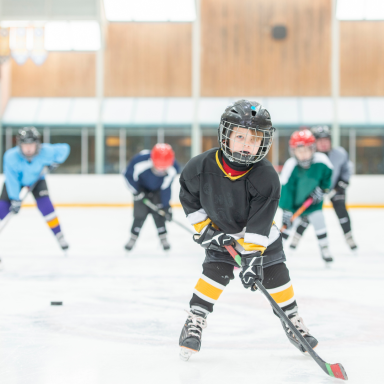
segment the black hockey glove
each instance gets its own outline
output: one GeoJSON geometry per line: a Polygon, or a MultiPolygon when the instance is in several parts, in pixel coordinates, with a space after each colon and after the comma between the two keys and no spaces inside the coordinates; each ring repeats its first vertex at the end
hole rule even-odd
{"type": "Polygon", "coordinates": [[[139,201],[144,199],[145,198],[151,201],[152,203],[153,193],[151,192],[147,192],[141,191],[133,195],[134,201],[139,201]]]}
{"type": "Polygon", "coordinates": [[[133,195],[134,202],[135,201],[139,201],[143,199],[144,197],[145,199],[145,194],[144,192],[140,192],[133,195]]]}
{"type": "Polygon", "coordinates": [[[288,229],[292,226],[291,217],[292,219],[293,214],[292,212],[285,210],[283,210],[283,215],[282,222],[284,226],[288,229]]]}
{"type": "Polygon", "coordinates": [[[55,170],[55,169],[59,167],[59,164],[57,163],[52,163],[52,164],[48,166],[49,173],[50,172],[51,172],[55,170]]]}
{"type": "Polygon", "coordinates": [[[223,251],[224,245],[234,245],[235,239],[232,237],[219,230],[217,230],[209,223],[208,227],[202,235],[194,235],[193,237],[194,241],[203,247],[203,248],[208,249],[223,251]]]}
{"type": "Polygon", "coordinates": [[[345,194],[346,189],[349,185],[349,183],[345,181],[341,180],[336,184],[335,188],[336,192],[341,194],[345,194]]]}
{"type": "Polygon", "coordinates": [[[310,195],[310,198],[311,196],[313,200],[312,204],[317,204],[323,201],[324,193],[324,192],[320,187],[316,187],[312,192],[310,195]]]}
{"type": "Polygon", "coordinates": [[[16,214],[20,211],[21,205],[21,201],[19,200],[11,200],[11,207],[10,205],[9,211],[15,214],[16,214]]]}
{"type": "Polygon", "coordinates": [[[262,266],[263,262],[263,258],[260,251],[244,256],[242,256],[241,260],[242,266],[242,270],[239,275],[241,279],[243,286],[247,289],[251,288],[252,291],[258,290],[256,286],[254,286],[256,280],[262,281],[264,276],[263,275],[263,268],[262,266]]]}

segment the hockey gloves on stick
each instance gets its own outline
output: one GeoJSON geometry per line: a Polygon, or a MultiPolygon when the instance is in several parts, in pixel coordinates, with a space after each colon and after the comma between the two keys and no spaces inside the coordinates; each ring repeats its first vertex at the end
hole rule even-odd
{"type": "Polygon", "coordinates": [[[146,198],[152,202],[153,194],[152,192],[147,192],[141,191],[133,195],[134,202],[135,201],[139,201],[144,199],[145,198],[146,198]]]}
{"type": "Polygon", "coordinates": [[[235,239],[221,231],[216,229],[210,223],[205,231],[202,235],[194,235],[193,239],[196,243],[200,244],[203,248],[207,249],[218,250],[223,251],[223,247],[226,245],[234,245],[235,239]]]}
{"type": "Polygon", "coordinates": [[[324,193],[324,192],[320,187],[316,187],[312,192],[310,195],[310,198],[311,196],[313,200],[312,204],[317,204],[323,201],[324,193]]]}
{"type": "Polygon", "coordinates": [[[56,163],[52,163],[52,164],[48,166],[49,173],[50,172],[51,172],[55,170],[55,169],[59,167],[60,164],[56,163]]]}
{"type": "Polygon", "coordinates": [[[293,215],[293,213],[292,212],[285,210],[283,210],[283,216],[282,221],[284,227],[285,225],[286,229],[289,229],[292,225],[291,219],[293,215]]]}
{"type": "Polygon", "coordinates": [[[251,254],[241,257],[242,270],[239,275],[241,279],[243,286],[247,289],[251,288],[252,291],[255,291],[257,289],[254,284],[256,280],[263,281],[263,269],[262,265],[263,261],[263,257],[261,256],[261,252],[256,252],[251,254]]]}
{"type": "Polygon", "coordinates": [[[11,200],[11,207],[10,205],[9,211],[15,214],[16,214],[20,211],[21,205],[21,201],[19,200],[11,200]]]}

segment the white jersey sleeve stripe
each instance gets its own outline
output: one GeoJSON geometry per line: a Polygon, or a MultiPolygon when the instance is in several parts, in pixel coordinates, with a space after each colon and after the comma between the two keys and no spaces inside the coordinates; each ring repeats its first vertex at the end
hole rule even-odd
{"type": "Polygon", "coordinates": [[[291,175],[293,171],[297,164],[297,160],[293,157],[292,157],[286,161],[283,167],[282,171],[280,175],[280,181],[282,185],[284,185],[288,182],[291,175]]]}
{"type": "Polygon", "coordinates": [[[191,225],[192,225],[205,221],[208,217],[206,211],[202,208],[197,211],[187,215],[187,218],[191,225]]]}

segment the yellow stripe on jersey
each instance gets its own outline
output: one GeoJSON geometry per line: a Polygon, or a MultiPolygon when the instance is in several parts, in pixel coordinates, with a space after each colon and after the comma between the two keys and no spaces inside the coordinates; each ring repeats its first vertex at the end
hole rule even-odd
{"type": "Polygon", "coordinates": [[[266,249],[266,247],[252,243],[248,243],[244,242],[244,238],[241,238],[236,241],[244,248],[245,251],[260,251],[262,255],[266,249]]]}
{"type": "Polygon", "coordinates": [[[292,284],[291,286],[285,289],[280,292],[271,293],[272,298],[276,301],[277,304],[281,304],[291,300],[294,298],[294,292],[292,284]]]}
{"type": "Polygon", "coordinates": [[[217,300],[220,296],[223,291],[223,290],[213,286],[201,278],[200,278],[197,283],[195,287],[195,290],[199,292],[205,296],[213,300],[217,300]]]}
{"type": "Polygon", "coordinates": [[[207,218],[205,221],[197,223],[193,225],[195,230],[199,233],[208,225],[210,224],[211,220],[212,219],[207,218]]]}
{"type": "Polygon", "coordinates": [[[48,225],[51,229],[57,227],[59,225],[59,221],[57,217],[47,222],[48,225]]]}
{"type": "Polygon", "coordinates": [[[228,178],[233,181],[238,179],[242,177],[248,173],[252,168],[252,167],[246,172],[245,173],[238,176],[231,176],[227,173],[225,171],[219,160],[219,155],[218,157],[219,149],[216,153],[216,160],[217,164],[222,171],[226,176],[228,178]]]}

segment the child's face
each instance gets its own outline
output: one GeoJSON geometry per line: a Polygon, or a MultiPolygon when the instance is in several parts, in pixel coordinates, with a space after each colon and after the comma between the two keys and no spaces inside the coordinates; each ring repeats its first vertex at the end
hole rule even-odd
{"type": "Polygon", "coordinates": [[[25,143],[21,144],[21,150],[24,156],[29,157],[31,157],[35,155],[37,151],[37,144],[35,143],[25,143]]]}
{"type": "Polygon", "coordinates": [[[329,152],[331,149],[331,140],[328,138],[320,138],[316,140],[316,143],[317,151],[322,152],[329,152]]]}
{"type": "Polygon", "coordinates": [[[234,127],[230,135],[229,140],[229,148],[232,153],[237,152],[242,153],[248,155],[255,156],[257,153],[261,144],[262,138],[262,134],[254,130],[238,127],[234,127]]]}
{"type": "Polygon", "coordinates": [[[303,146],[301,146],[294,149],[294,154],[296,158],[300,161],[306,161],[311,159],[313,154],[313,150],[309,147],[303,146]]]}

